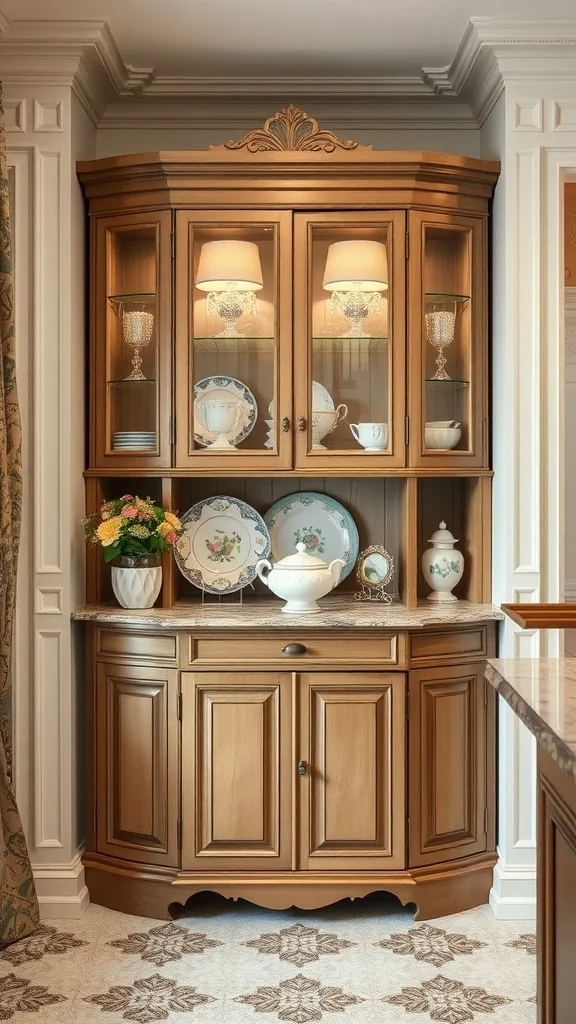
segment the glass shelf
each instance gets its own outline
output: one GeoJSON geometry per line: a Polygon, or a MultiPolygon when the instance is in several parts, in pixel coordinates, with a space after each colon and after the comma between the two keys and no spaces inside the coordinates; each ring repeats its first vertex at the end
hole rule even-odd
{"type": "Polygon", "coordinates": [[[122,379],[110,380],[106,383],[111,387],[128,390],[141,388],[145,386],[155,385],[156,381],[152,378],[148,378],[143,380],[133,379],[134,380],[126,379],[122,379]]]}
{"type": "Polygon", "coordinates": [[[447,302],[464,303],[470,300],[470,295],[447,293],[425,293],[425,303],[438,303],[447,302]]]}
{"type": "Polygon", "coordinates": [[[468,380],[454,379],[442,379],[428,378],[424,383],[438,387],[451,387],[457,389],[465,388],[469,386],[470,382],[468,380]]]}
{"type": "Polygon", "coordinates": [[[148,304],[152,304],[156,302],[156,293],[144,292],[140,292],[138,293],[111,294],[107,296],[109,302],[115,304],[127,303],[148,304]]]}
{"type": "Polygon", "coordinates": [[[317,336],[312,339],[314,346],[319,347],[325,344],[331,348],[341,348],[353,350],[374,350],[383,349],[388,343],[388,337],[384,336],[378,337],[360,337],[332,336],[324,335],[322,336],[317,336]]]}
{"type": "Polygon", "coordinates": [[[194,346],[197,351],[239,352],[248,351],[269,351],[273,349],[275,344],[275,339],[268,337],[239,337],[237,338],[210,336],[208,337],[194,337],[193,342],[194,346]]]}

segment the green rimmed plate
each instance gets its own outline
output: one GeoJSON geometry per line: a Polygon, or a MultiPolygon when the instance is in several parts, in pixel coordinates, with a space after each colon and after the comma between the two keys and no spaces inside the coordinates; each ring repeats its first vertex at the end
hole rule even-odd
{"type": "Polygon", "coordinates": [[[298,492],[280,499],[264,514],[264,521],[270,534],[273,561],[276,562],[295,552],[297,543],[305,542],[307,553],[319,556],[328,564],[335,559],[342,559],[346,563],[340,572],[340,583],[348,576],[354,567],[359,552],[359,540],[357,527],[352,517],[345,507],[333,498],[319,492],[298,492]]]}

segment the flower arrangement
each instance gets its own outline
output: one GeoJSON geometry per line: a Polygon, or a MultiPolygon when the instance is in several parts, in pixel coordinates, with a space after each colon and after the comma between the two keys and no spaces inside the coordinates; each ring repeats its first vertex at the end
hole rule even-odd
{"type": "Polygon", "coordinates": [[[159,506],[150,498],[143,499],[130,494],[126,494],[121,497],[104,502],[101,506],[99,513],[86,517],[83,521],[86,538],[89,542],[102,545],[105,561],[110,562],[119,556],[127,556],[138,558],[171,550],[178,539],[178,535],[182,528],[181,522],[174,513],[159,506]]]}

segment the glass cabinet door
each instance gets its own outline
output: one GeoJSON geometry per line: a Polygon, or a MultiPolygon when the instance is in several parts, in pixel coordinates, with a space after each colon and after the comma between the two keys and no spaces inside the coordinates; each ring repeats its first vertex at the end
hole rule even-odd
{"type": "Polygon", "coordinates": [[[405,465],[404,407],[405,389],[404,366],[405,237],[405,213],[357,212],[299,214],[295,215],[295,311],[294,316],[296,468],[332,469],[341,468],[368,474],[381,468],[405,465]]]}
{"type": "Polygon", "coordinates": [[[408,312],[413,358],[410,368],[410,447],[411,465],[443,465],[480,466],[487,465],[486,419],[482,418],[486,400],[487,375],[484,315],[486,283],[483,268],[484,222],[480,219],[438,214],[411,212],[410,217],[411,251],[409,265],[410,282],[408,312]]]}
{"type": "Polygon", "coordinates": [[[290,212],[250,211],[206,213],[198,211],[177,213],[176,260],[176,309],[177,333],[176,382],[177,420],[177,463],[241,474],[250,469],[291,468],[291,259],[292,255],[291,216],[290,212]]]}
{"type": "Polygon", "coordinates": [[[171,410],[171,261],[170,247],[171,213],[156,214],[137,214],[125,217],[99,219],[96,224],[95,344],[93,348],[97,371],[91,374],[92,399],[91,404],[94,429],[90,431],[93,447],[90,456],[91,465],[99,467],[152,466],[171,466],[170,414],[171,410]]]}

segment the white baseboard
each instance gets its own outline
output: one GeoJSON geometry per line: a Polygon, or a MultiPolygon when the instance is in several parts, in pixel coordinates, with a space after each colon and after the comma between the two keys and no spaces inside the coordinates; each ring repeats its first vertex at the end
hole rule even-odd
{"type": "Polygon", "coordinates": [[[90,901],[80,852],[71,863],[56,865],[32,865],[39,905],[41,919],[80,919],[84,914],[90,901]]]}
{"type": "Polygon", "coordinates": [[[510,867],[499,860],[494,869],[493,887],[490,892],[489,903],[496,918],[502,920],[534,921],[536,917],[536,873],[535,868],[510,867]]]}

